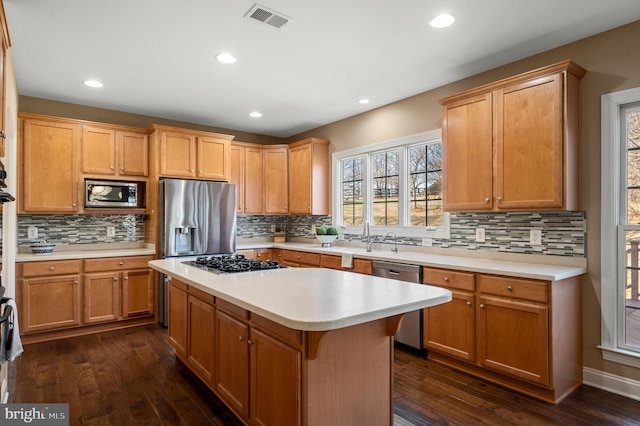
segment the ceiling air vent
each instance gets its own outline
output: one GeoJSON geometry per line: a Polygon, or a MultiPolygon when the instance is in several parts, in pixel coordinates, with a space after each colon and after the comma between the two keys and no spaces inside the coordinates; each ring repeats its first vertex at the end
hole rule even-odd
{"type": "Polygon", "coordinates": [[[256,3],[249,10],[244,16],[250,18],[254,19],[277,28],[280,28],[286,24],[291,18],[281,13],[280,13],[256,3]]]}

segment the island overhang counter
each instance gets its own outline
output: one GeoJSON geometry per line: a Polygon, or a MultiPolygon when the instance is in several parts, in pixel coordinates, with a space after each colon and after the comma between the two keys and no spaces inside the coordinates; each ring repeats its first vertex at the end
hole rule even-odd
{"type": "Polygon", "coordinates": [[[169,276],[169,340],[176,350],[176,356],[200,378],[245,424],[301,425],[352,424],[393,425],[393,337],[397,331],[403,314],[450,301],[452,292],[441,288],[328,269],[292,268],[219,275],[181,263],[184,259],[151,260],[149,267],[169,276]]]}

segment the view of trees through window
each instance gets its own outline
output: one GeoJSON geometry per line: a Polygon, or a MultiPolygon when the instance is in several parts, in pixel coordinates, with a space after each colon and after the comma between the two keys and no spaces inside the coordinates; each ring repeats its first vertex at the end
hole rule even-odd
{"type": "MultiPolygon", "coordinates": [[[[629,226],[625,234],[626,256],[625,301],[626,309],[633,313],[640,308],[640,210],[640,104],[632,104],[624,109],[625,115],[623,134],[626,135],[626,159],[627,181],[626,193],[627,197],[626,224],[635,226],[629,226]]],[[[634,319],[636,315],[626,315],[626,344],[640,345],[640,323],[634,319]]]]}
{"type": "Polygon", "coordinates": [[[361,226],[364,222],[365,201],[370,204],[372,217],[369,219],[374,226],[414,226],[418,227],[433,226],[442,226],[444,215],[442,203],[442,145],[440,141],[402,147],[341,160],[342,208],[342,226],[361,226]],[[409,219],[405,220],[400,217],[400,202],[408,213],[409,219]],[[365,161],[369,161],[369,172],[365,171],[365,161]],[[368,197],[364,193],[365,187],[370,188],[368,197]],[[406,176],[406,181],[400,174],[403,169],[406,176]]]}

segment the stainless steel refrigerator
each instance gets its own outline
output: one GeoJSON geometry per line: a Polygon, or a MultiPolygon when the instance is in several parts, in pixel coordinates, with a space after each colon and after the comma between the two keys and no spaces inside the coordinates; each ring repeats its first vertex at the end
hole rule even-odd
{"type": "MultiPolygon", "coordinates": [[[[175,179],[164,179],[159,182],[158,215],[158,222],[160,229],[159,244],[160,258],[224,254],[234,253],[236,248],[236,213],[235,184],[218,182],[175,179]]],[[[159,273],[158,286],[158,304],[159,322],[167,326],[167,277],[159,273]]]]}

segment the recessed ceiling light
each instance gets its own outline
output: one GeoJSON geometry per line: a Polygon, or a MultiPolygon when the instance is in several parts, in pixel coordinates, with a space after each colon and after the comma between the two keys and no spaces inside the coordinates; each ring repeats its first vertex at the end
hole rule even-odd
{"type": "Polygon", "coordinates": [[[366,99],[364,98],[357,101],[361,104],[367,104],[371,101],[368,99],[366,99]]]}
{"type": "Polygon", "coordinates": [[[103,87],[103,83],[100,82],[96,80],[88,80],[84,81],[84,84],[90,87],[96,88],[100,88],[103,87]]]}
{"type": "Polygon", "coordinates": [[[258,118],[262,117],[262,113],[261,113],[257,111],[254,111],[250,113],[249,116],[253,118],[258,118]]]}
{"type": "Polygon", "coordinates": [[[219,62],[227,64],[232,64],[236,62],[236,57],[229,53],[221,53],[217,55],[216,54],[216,58],[219,62]]]}
{"type": "Polygon", "coordinates": [[[455,17],[451,15],[447,14],[443,14],[438,16],[429,21],[429,25],[435,28],[443,28],[447,27],[451,25],[455,22],[455,17]]]}

